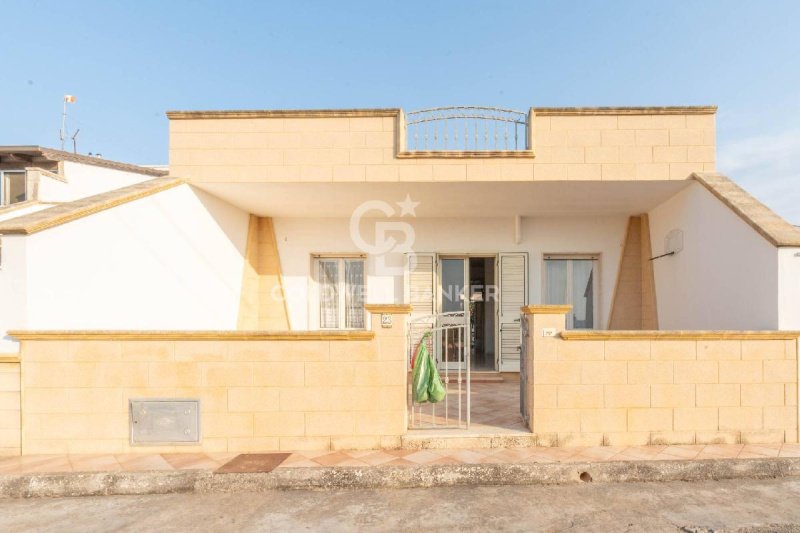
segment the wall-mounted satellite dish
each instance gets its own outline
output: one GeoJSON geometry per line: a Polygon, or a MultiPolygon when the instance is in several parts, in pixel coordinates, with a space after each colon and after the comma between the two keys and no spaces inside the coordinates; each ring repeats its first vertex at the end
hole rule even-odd
{"type": "Polygon", "coordinates": [[[665,252],[675,254],[679,253],[683,248],[683,231],[679,229],[673,229],[666,235],[665,240],[665,252]]]}
{"type": "Polygon", "coordinates": [[[650,258],[650,261],[664,257],[676,255],[678,253],[683,250],[683,231],[679,229],[673,229],[665,236],[664,253],[650,258]]]}

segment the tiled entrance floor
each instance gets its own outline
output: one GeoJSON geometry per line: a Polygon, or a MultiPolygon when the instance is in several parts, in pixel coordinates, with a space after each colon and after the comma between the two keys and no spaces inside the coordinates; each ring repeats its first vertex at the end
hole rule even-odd
{"type": "MultiPolygon", "coordinates": [[[[684,460],[787,457],[800,457],[800,444],[763,444],[759,445],[678,445],[662,446],[550,448],[546,447],[515,448],[411,450],[305,451],[292,453],[278,468],[350,466],[408,466],[455,464],[593,462],[644,460],[684,460]]],[[[239,454],[234,453],[188,454],[87,455],[41,455],[0,458],[0,475],[13,474],[75,472],[129,472],[163,470],[215,470],[239,454]]]]}
{"type": "MultiPolygon", "coordinates": [[[[519,395],[519,380],[507,376],[503,382],[471,383],[471,417],[470,434],[479,434],[530,433],[524,425],[520,414],[519,395]]],[[[448,388],[448,420],[444,415],[444,401],[434,406],[428,403],[414,409],[414,422],[419,429],[427,431],[436,430],[446,425],[458,426],[458,390],[452,383],[448,388]]],[[[465,392],[462,388],[462,409],[465,409],[466,401],[465,392]]],[[[462,423],[465,422],[465,414],[462,414],[462,423]]]]}

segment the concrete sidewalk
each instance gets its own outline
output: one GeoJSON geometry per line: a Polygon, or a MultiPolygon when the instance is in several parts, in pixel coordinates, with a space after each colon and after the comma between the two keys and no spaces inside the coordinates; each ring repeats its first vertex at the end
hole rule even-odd
{"type": "Polygon", "coordinates": [[[774,478],[800,475],[800,444],[778,445],[685,445],[617,447],[436,449],[417,450],[301,451],[291,453],[272,472],[218,473],[217,469],[240,455],[235,453],[203,454],[60,455],[11,457],[0,459],[0,497],[73,496],[115,494],[144,494],[178,492],[213,492],[258,491],[270,489],[383,488],[467,485],[520,485],[592,482],[662,481],[745,478],[774,478]]]}

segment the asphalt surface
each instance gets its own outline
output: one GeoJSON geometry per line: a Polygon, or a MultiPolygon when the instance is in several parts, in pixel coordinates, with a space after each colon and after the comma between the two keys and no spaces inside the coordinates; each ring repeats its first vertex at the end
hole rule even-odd
{"type": "Polygon", "coordinates": [[[468,531],[685,531],[800,532],[800,491],[800,478],[771,480],[741,480],[693,482],[597,484],[593,483],[563,486],[534,486],[460,487],[424,489],[308,491],[277,491],[261,493],[211,494],[184,494],[13,500],[0,500],[0,531],[382,531],[424,531],[430,533],[460,533],[468,531]]]}

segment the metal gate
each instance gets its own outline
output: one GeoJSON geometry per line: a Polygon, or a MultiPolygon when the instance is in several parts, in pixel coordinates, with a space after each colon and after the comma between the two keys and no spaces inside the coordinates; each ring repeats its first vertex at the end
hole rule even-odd
{"type": "Polygon", "coordinates": [[[528,388],[528,366],[527,362],[528,356],[528,343],[529,329],[528,316],[522,313],[520,325],[520,370],[519,374],[520,378],[520,414],[526,426],[530,427],[529,413],[528,388]]]}
{"type": "Polygon", "coordinates": [[[409,322],[408,337],[408,355],[407,359],[409,422],[409,429],[470,429],[470,362],[471,344],[468,311],[457,311],[415,318],[409,322]],[[412,389],[413,370],[412,363],[422,341],[426,342],[429,353],[434,355],[435,366],[446,388],[446,394],[443,400],[437,403],[414,403],[412,389]]]}

